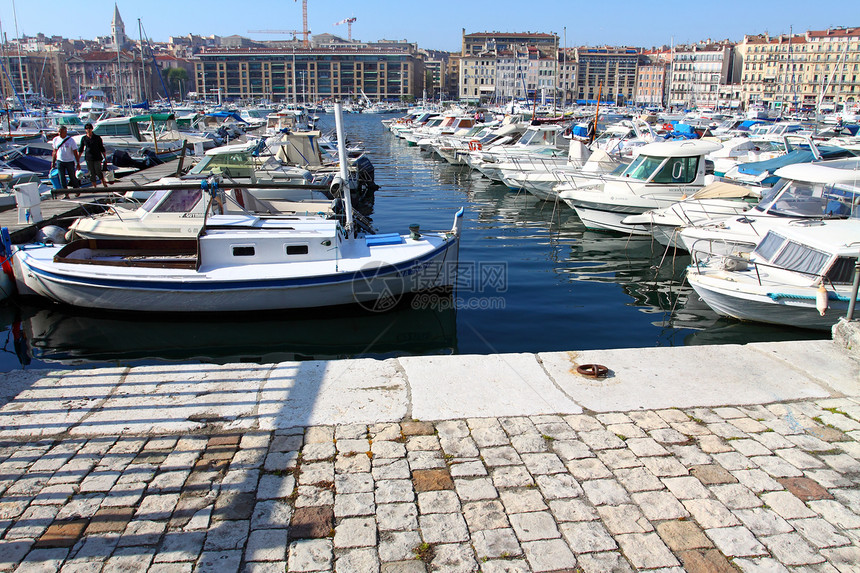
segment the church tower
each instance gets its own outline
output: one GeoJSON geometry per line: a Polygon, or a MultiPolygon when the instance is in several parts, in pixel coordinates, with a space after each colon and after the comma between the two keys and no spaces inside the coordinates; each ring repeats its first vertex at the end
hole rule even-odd
{"type": "Polygon", "coordinates": [[[117,6],[115,3],[115,10],[111,26],[112,35],[115,49],[122,49],[128,42],[128,38],[125,33],[124,25],[117,6]]]}

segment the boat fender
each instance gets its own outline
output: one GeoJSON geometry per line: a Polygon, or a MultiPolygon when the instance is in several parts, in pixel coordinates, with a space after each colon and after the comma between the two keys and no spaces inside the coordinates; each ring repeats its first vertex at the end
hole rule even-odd
{"type": "Polygon", "coordinates": [[[35,241],[42,243],[65,244],[65,230],[55,225],[48,225],[38,230],[35,236],[35,241]]]}
{"type": "Polygon", "coordinates": [[[817,290],[816,295],[816,308],[821,316],[824,316],[827,310],[828,306],[828,293],[826,289],[823,284],[820,284],[817,290]]]}
{"type": "Polygon", "coordinates": [[[722,267],[725,271],[733,272],[744,271],[748,269],[749,264],[747,260],[738,256],[731,255],[724,257],[722,267]]]}
{"type": "Polygon", "coordinates": [[[0,230],[0,267],[2,267],[2,272],[6,274],[14,283],[14,278],[13,267],[11,262],[12,258],[12,244],[9,231],[7,227],[2,227],[0,230]]]}
{"type": "Polygon", "coordinates": [[[342,197],[342,190],[344,186],[344,182],[341,176],[335,176],[332,180],[330,187],[330,192],[333,197],[342,197]]]}

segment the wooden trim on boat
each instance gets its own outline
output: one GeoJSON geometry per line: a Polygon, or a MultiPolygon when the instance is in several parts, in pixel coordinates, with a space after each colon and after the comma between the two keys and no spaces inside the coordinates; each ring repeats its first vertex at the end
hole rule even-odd
{"type": "Polygon", "coordinates": [[[106,266],[118,266],[158,268],[196,269],[199,261],[199,248],[197,239],[144,240],[130,239],[81,239],[64,246],[54,257],[54,262],[61,263],[106,266]],[[76,258],[71,255],[83,249],[88,249],[105,257],[112,256],[110,259],[76,258]]]}

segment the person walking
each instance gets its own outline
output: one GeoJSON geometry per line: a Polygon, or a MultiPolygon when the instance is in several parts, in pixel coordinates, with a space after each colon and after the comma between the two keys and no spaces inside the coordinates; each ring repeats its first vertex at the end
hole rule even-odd
{"type": "Polygon", "coordinates": [[[99,179],[105,188],[108,187],[107,183],[104,177],[103,162],[106,166],[107,157],[106,150],[101,137],[93,132],[93,126],[90,122],[85,125],[85,134],[81,139],[78,149],[79,154],[83,155],[88,169],[91,183],[95,187],[99,179]]]}
{"type": "MultiPolygon", "coordinates": [[[[69,200],[68,187],[78,189],[80,184],[76,176],[75,172],[80,166],[80,155],[72,137],[67,134],[67,127],[61,126],[58,131],[58,135],[52,140],[52,149],[53,147],[51,166],[52,170],[56,166],[59,172],[60,185],[66,192],[63,198],[69,200]],[[66,178],[68,175],[68,183],[66,178]]],[[[80,197],[80,192],[75,195],[80,197]]]]}

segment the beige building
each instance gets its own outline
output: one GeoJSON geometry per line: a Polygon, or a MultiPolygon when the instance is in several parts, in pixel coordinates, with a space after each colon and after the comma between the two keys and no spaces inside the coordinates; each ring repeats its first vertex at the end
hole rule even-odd
{"type": "Polygon", "coordinates": [[[471,101],[475,102],[492,97],[496,90],[496,79],[497,57],[494,52],[474,55],[465,55],[460,57],[459,80],[459,99],[463,101],[471,101]]]}
{"type": "Polygon", "coordinates": [[[668,106],[685,108],[706,108],[715,109],[720,107],[720,97],[721,87],[733,82],[733,73],[736,68],[734,64],[734,49],[732,43],[725,41],[716,43],[707,42],[690,46],[677,46],[673,49],[670,72],[668,106]]]}
{"type": "Polygon", "coordinates": [[[665,107],[668,95],[669,64],[671,60],[671,51],[650,50],[642,54],[637,71],[635,105],[665,107]]]}
{"type": "Polygon", "coordinates": [[[737,46],[741,66],[740,79],[740,96],[745,106],[761,106],[777,110],[812,110],[818,107],[822,111],[856,107],[860,101],[860,27],[810,31],[803,34],[771,37],[767,35],[745,36],[744,41],[737,46]]]}

